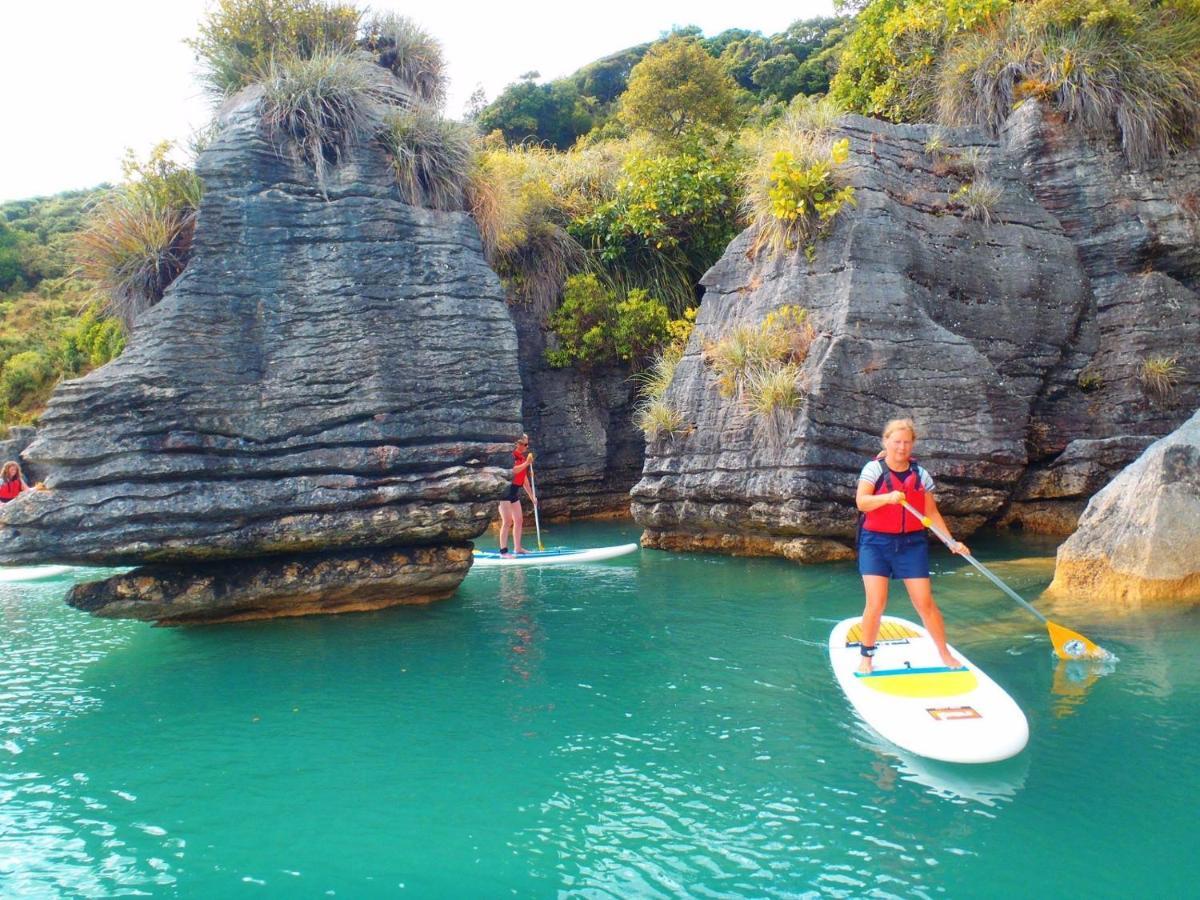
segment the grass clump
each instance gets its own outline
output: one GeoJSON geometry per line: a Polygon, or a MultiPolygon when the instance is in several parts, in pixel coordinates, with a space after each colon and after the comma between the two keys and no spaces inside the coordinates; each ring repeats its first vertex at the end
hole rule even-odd
{"type": "Polygon", "coordinates": [[[705,347],[704,358],[716,376],[716,386],[722,397],[735,398],[757,417],[765,418],[779,411],[794,408],[802,398],[799,382],[802,366],[816,337],[806,309],[789,305],[771,313],[758,325],[737,325],[721,339],[705,347]]]}
{"type": "Polygon", "coordinates": [[[965,218],[979,221],[985,225],[991,225],[995,218],[995,210],[1002,196],[1002,190],[999,185],[985,177],[979,177],[959,188],[950,198],[952,203],[962,209],[965,218]]]}
{"type": "Polygon", "coordinates": [[[371,132],[378,124],[384,103],[381,88],[373,66],[343,50],[319,49],[310,56],[290,55],[271,59],[263,82],[264,92],[261,114],[266,131],[281,147],[287,146],[315,171],[318,184],[324,187],[329,167],[340,162],[356,139],[371,132]]]}
{"type": "Polygon", "coordinates": [[[129,154],[124,164],[126,182],[100,199],[89,213],[74,243],[79,276],[87,282],[106,314],[115,316],[129,328],[136,316],[160,300],[168,285],[181,273],[189,260],[197,210],[203,186],[193,171],[170,160],[171,143],[163,143],[155,147],[145,165],[129,154]]]}
{"type": "Polygon", "coordinates": [[[1178,356],[1152,356],[1144,360],[1139,371],[1139,378],[1146,392],[1157,399],[1166,399],[1172,394],[1176,385],[1187,371],[1178,364],[1178,356]]]}
{"type": "Polygon", "coordinates": [[[221,99],[265,78],[272,62],[276,56],[295,56],[306,60],[319,52],[338,48],[348,50],[354,46],[362,13],[351,4],[329,3],[318,0],[216,0],[200,24],[198,37],[187,41],[201,66],[201,78],[211,93],[221,99]]]}
{"type": "Polygon", "coordinates": [[[439,41],[408,17],[389,12],[375,15],[368,19],[363,28],[362,46],[375,55],[379,64],[390,71],[410,90],[417,101],[438,109],[445,105],[448,78],[443,49],[439,41]]]}
{"type": "Polygon", "coordinates": [[[835,172],[849,157],[849,139],[833,141],[828,132],[833,120],[832,107],[822,102],[790,112],[778,123],[766,130],[751,149],[751,162],[743,180],[743,210],[755,227],[755,235],[750,252],[753,257],[764,249],[774,252],[791,250],[814,241],[828,230],[834,218],[847,206],[856,205],[854,188],[843,184],[835,172]]]}
{"type": "Polygon", "coordinates": [[[640,401],[635,409],[634,424],[642,430],[648,440],[654,440],[664,435],[675,435],[685,431],[683,414],[664,397],[684,352],[684,343],[676,342],[663,349],[646,369],[634,376],[640,384],[640,401]]]}
{"type": "Polygon", "coordinates": [[[474,162],[473,134],[468,127],[444,118],[431,106],[417,105],[407,109],[391,109],[385,115],[380,140],[388,151],[402,199],[410,205],[442,210],[460,210],[464,208],[465,193],[474,162]]]}
{"type": "Polygon", "coordinates": [[[1043,100],[1086,129],[1102,132],[1115,127],[1128,161],[1138,166],[1200,138],[1200,11],[1191,0],[1123,0],[1114,4],[1092,0],[1040,0],[1014,5],[983,28],[965,33],[950,43],[940,70],[939,115],[946,122],[980,124],[995,134],[1014,107],[1028,98],[1043,100]]]}

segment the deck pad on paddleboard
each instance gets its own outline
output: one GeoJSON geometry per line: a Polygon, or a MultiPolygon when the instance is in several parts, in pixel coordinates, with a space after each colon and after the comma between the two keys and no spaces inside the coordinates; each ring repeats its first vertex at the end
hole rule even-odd
{"type": "Polygon", "coordinates": [[[609,559],[636,551],[639,546],[636,542],[608,547],[577,549],[564,548],[534,551],[524,554],[501,554],[497,551],[474,550],[474,567],[570,564],[594,562],[609,559]]]}
{"type": "Polygon", "coordinates": [[[961,763],[993,762],[1014,756],[1024,748],[1028,739],[1028,724],[1024,714],[1008,694],[953,647],[950,652],[965,665],[961,668],[946,667],[925,628],[903,619],[885,616],[881,623],[871,675],[857,673],[861,660],[860,617],[844,620],[833,628],[829,642],[830,661],[839,684],[862,719],[882,737],[902,748],[928,758],[961,763]]]}

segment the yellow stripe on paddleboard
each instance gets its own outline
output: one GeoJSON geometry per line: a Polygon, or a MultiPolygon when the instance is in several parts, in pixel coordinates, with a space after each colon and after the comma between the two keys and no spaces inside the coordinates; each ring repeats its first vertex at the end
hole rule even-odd
{"type": "Polygon", "coordinates": [[[881,674],[860,678],[860,683],[874,690],[890,695],[913,698],[946,697],[967,693],[978,687],[978,679],[970,669],[941,672],[881,674]]]}
{"type": "MultiPolygon", "coordinates": [[[[883,622],[880,626],[876,641],[898,641],[920,637],[919,633],[905,626],[893,623],[883,622]]],[[[861,642],[861,622],[852,626],[847,633],[846,639],[847,647],[861,642]]]]}

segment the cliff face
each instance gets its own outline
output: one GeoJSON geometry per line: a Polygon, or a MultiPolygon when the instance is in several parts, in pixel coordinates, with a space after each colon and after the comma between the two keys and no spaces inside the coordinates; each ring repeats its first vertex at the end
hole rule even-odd
{"type": "MultiPolygon", "coordinates": [[[[50,471],[49,490],[5,506],[0,514],[0,558],[5,562],[59,561],[97,564],[194,563],[213,559],[460,544],[483,531],[506,482],[504,447],[521,425],[516,336],[498,280],[483,261],[477,230],[465,214],[426,211],[400,203],[384,151],[364,141],[329,175],[323,196],[307,167],[283,154],[261,134],[253,91],[226,112],[220,134],[197,163],[207,189],[198,218],[192,262],[162,300],[139,319],[129,347],[118,360],[57,390],[26,458],[50,471]]],[[[434,555],[420,563],[462,577],[468,564],[434,555]]]]}
{"type": "MultiPolygon", "coordinates": [[[[878,449],[878,431],[890,417],[913,416],[922,432],[916,454],[938,481],[939,506],[963,533],[1005,513],[1030,525],[1070,531],[1083,501],[1152,440],[1180,422],[1195,405],[1200,367],[1195,296],[1177,275],[1196,276],[1185,201],[1166,198],[1166,176],[1156,176],[1157,194],[1128,177],[1117,151],[1058,146],[1058,131],[1011,128],[1003,147],[972,131],[895,125],[849,116],[839,130],[852,142],[846,177],[857,190],[858,209],[841,216],[810,262],[799,252],[750,259],[751,234],[742,234],[704,279],[706,291],[693,338],[666,396],[689,422],[689,431],[651,443],[632,509],[650,544],[784,555],[808,561],[844,555],[855,524],[853,497],[858,469],[878,449]],[[804,402],[767,420],[752,417],[738,400],[720,397],[701,350],[740,323],[756,324],[783,305],[803,305],[820,333],[803,366],[804,402]],[[953,195],[978,174],[978,169],[1001,189],[989,224],[970,217],[953,195]],[[1150,397],[1140,374],[1144,358],[1169,352],[1187,373],[1166,396],[1150,397]],[[1142,215],[1140,229],[1131,230],[1114,209],[1126,195],[1142,215]],[[1100,240],[1095,225],[1062,211],[1084,209],[1111,222],[1100,240]],[[936,132],[945,146],[934,155],[925,148],[936,132]],[[1008,509],[1013,498],[1025,504],[1020,515],[1008,509]],[[1059,172],[1063,183],[1054,188],[1049,172],[1059,172]],[[1112,176],[1098,187],[1097,171],[1112,176]]],[[[1191,178],[1197,159],[1169,162],[1191,178]]]]}
{"type": "Polygon", "coordinates": [[[1042,206],[1055,216],[1076,247],[1091,290],[1087,310],[1059,368],[1052,375],[1037,402],[1030,427],[1031,469],[1019,484],[1006,520],[1063,533],[1072,531],[1087,501],[1155,440],[1178,426],[1200,403],[1200,189],[1200,152],[1164,158],[1144,170],[1131,170],[1115,144],[1087,136],[1038,104],[1028,103],[1012,114],[1001,136],[1001,144],[1042,206]],[[1149,390],[1143,371],[1147,360],[1175,359],[1178,378],[1166,391],[1149,390]]]}
{"type": "Polygon", "coordinates": [[[632,423],[637,391],[628,371],[615,367],[585,374],[574,368],[555,369],[545,362],[546,335],[537,312],[526,306],[515,305],[510,308],[517,328],[524,418],[536,455],[536,478],[542,514],[549,517],[628,516],[630,490],[640,476],[645,446],[644,436],[632,423]]]}

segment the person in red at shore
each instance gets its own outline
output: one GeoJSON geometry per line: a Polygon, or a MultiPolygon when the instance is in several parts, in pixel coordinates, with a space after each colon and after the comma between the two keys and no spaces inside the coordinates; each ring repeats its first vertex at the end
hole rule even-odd
{"type": "MultiPolygon", "coordinates": [[[[924,533],[924,525],[901,505],[905,500],[948,534],[949,530],[933,498],[934,483],[929,473],[911,458],[917,430],[911,419],[894,419],[887,423],[883,433],[883,453],[863,467],[857,486],[856,505],[864,516],[858,544],[860,573],[864,583],[866,602],[862,619],[860,648],[862,656],[859,673],[869,674],[882,615],[887,603],[890,577],[903,580],[911,602],[933,640],[945,665],[954,669],[963,666],[947,649],[943,617],[933,599],[928,561],[928,541],[924,533]]],[[[951,552],[969,555],[969,547],[956,541],[951,552]]]]}
{"type": "Polygon", "coordinates": [[[508,538],[510,530],[513,537],[513,554],[524,554],[528,552],[521,545],[523,522],[523,513],[520,498],[520,493],[522,486],[535,506],[538,501],[527,476],[534,460],[534,453],[529,450],[529,436],[523,433],[516,443],[513,453],[514,466],[512,480],[505,498],[499,504],[501,523],[499,541],[501,555],[508,555],[508,538]]]}
{"type": "Polygon", "coordinates": [[[0,470],[0,503],[8,502],[15,499],[21,493],[31,489],[24,480],[18,463],[14,461],[7,461],[0,470]]]}

